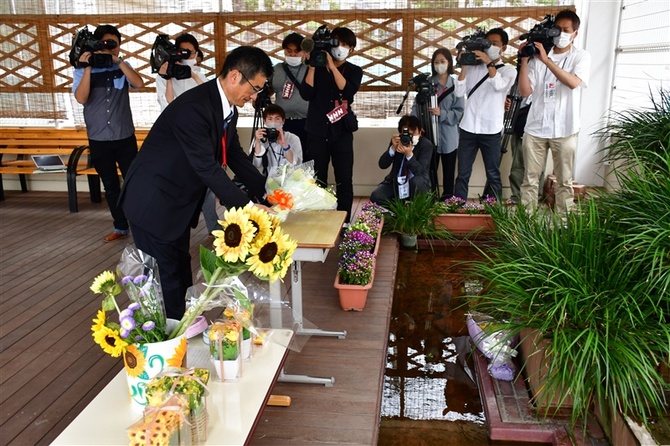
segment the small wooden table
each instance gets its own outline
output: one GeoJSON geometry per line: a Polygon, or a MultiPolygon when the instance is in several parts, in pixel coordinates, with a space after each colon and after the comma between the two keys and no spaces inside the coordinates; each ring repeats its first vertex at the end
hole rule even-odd
{"type": "MultiPolygon", "coordinates": [[[[189,367],[209,368],[212,374],[208,386],[207,406],[209,417],[208,432],[206,444],[217,445],[245,445],[249,442],[274,385],[279,375],[288,352],[287,347],[293,334],[292,330],[271,330],[264,346],[254,346],[252,359],[243,362],[242,377],[236,381],[220,382],[209,359],[209,351],[199,335],[189,340],[188,362],[189,367]]],[[[126,429],[140,419],[141,415],[132,408],[126,380],[125,370],[121,370],[115,377],[51,444],[58,445],[120,445],[129,443],[126,429]]]]}
{"type": "MultiPolygon", "coordinates": [[[[318,211],[305,211],[289,213],[287,219],[281,225],[284,232],[297,241],[297,248],[292,256],[293,260],[291,267],[291,302],[294,315],[294,324],[298,326],[297,334],[320,336],[330,336],[345,339],[347,331],[332,331],[303,328],[302,282],[302,270],[301,265],[303,261],[318,262],[324,262],[331,248],[334,248],[346,217],[346,211],[324,210],[318,211]]],[[[305,375],[287,375],[282,371],[278,381],[287,382],[322,384],[330,388],[334,383],[334,377],[325,378],[313,377],[305,375]]],[[[274,300],[281,300],[281,288],[279,282],[270,284],[270,294],[274,300]]]]}

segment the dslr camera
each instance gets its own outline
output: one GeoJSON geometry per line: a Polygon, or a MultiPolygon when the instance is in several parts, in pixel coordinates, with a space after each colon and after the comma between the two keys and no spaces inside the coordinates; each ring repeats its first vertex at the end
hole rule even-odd
{"type": "Polygon", "coordinates": [[[99,40],[94,38],[93,34],[89,31],[87,26],[86,26],[74,34],[72,48],[69,55],[69,60],[72,66],[76,68],[84,68],[88,66],[95,68],[108,68],[113,66],[112,58],[112,54],[94,53],[97,51],[107,49],[114,49],[117,45],[116,41],[111,39],[107,40],[99,40]],[[86,52],[91,52],[91,57],[88,63],[79,61],[79,57],[86,52]]]}
{"type": "Polygon", "coordinates": [[[485,36],[485,32],[481,29],[479,29],[471,35],[464,37],[461,42],[458,43],[456,47],[458,51],[457,58],[459,65],[476,65],[482,62],[476,59],[476,55],[472,51],[484,51],[491,47],[491,43],[485,36]]]}
{"type": "Polygon", "coordinates": [[[540,42],[547,53],[550,51],[553,46],[553,38],[560,35],[561,29],[555,26],[555,20],[553,15],[546,15],[542,21],[538,23],[528,32],[519,37],[520,40],[527,40],[528,44],[521,49],[519,53],[519,57],[532,57],[537,53],[537,49],[534,44],[534,42],[540,42]]]}
{"type": "Polygon", "coordinates": [[[274,128],[269,128],[265,128],[266,134],[265,132],[265,137],[260,140],[264,143],[267,142],[273,143],[277,142],[279,136],[279,132],[278,129],[274,128]]]}
{"type": "Polygon", "coordinates": [[[190,51],[178,49],[169,39],[168,34],[159,34],[156,39],[152,48],[150,58],[150,64],[152,69],[152,73],[157,73],[162,65],[167,62],[168,64],[166,74],[159,74],[165,79],[174,78],[178,80],[191,78],[191,68],[186,65],[177,64],[177,62],[190,57],[190,51]]]}
{"type": "Polygon", "coordinates": [[[327,57],[323,52],[329,52],[334,47],[340,46],[338,39],[331,36],[331,32],[327,27],[327,25],[321,25],[315,32],[312,38],[312,42],[307,42],[305,46],[313,46],[313,48],[309,50],[310,54],[309,61],[309,66],[322,67],[327,64],[327,57]]]}
{"type": "Polygon", "coordinates": [[[408,147],[406,146],[411,146],[412,142],[412,134],[410,133],[408,128],[403,128],[401,133],[400,136],[400,141],[403,146],[408,147]]]}

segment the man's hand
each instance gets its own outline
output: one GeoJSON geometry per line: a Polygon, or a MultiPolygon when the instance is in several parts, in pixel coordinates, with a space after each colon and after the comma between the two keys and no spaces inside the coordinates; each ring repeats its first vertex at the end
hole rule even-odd
{"type": "Polygon", "coordinates": [[[260,142],[262,138],[265,138],[266,133],[266,129],[263,127],[261,127],[257,129],[255,133],[255,138],[257,142],[260,142]]]}
{"type": "Polygon", "coordinates": [[[476,59],[484,63],[484,64],[488,64],[492,61],[491,60],[485,52],[479,50],[475,50],[472,52],[476,55],[476,59]]]}
{"type": "Polygon", "coordinates": [[[264,205],[258,203],[254,203],[253,206],[258,208],[271,214],[276,214],[276,211],[271,208],[264,205]]]}
{"type": "Polygon", "coordinates": [[[164,62],[160,67],[158,73],[163,76],[167,74],[168,62],[164,62]]]}
{"type": "Polygon", "coordinates": [[[533,43],[536,48],[536,52],[535,57],[542,62],[542,63],[547,64],[548,60],[548,57],[544,47],[541,42],[535,42],[533,43]]]}
{"type": "Polygon", "coordinates": [[[440,116],[440,108],[438,107],[434,107],[432,108],[428,108],[428,111],[432,114],[436,116],[440,116]]]}

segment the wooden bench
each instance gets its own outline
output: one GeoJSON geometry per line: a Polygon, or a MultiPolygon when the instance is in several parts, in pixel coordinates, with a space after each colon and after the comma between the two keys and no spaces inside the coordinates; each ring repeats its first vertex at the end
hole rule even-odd
{"type": "MultiPolygon", "coordinates": [[[[95,203],[101,202],[101,190],[99,177],[92,165],[88,150],[88,139],[85,129],[67,129],[16,127],[0,127],[0,200],[4,200],[4,190],[1,179],[2,174],[18,174],[22,192],[28,192],[26,176],[39,172],[30,158],[31,155],[39,155],[56,154],[62,156],[67,167],[65,172],[67,184],[69,208],[71,212],[78,212],[76,177],[80,175],[87,175],[91,200],[95,203]],[[6,154],[12,158],[6,159],[6,154]]],[[[147,134],[148,130],[136,130],[136,136],[140,146],[147,134]]]]}

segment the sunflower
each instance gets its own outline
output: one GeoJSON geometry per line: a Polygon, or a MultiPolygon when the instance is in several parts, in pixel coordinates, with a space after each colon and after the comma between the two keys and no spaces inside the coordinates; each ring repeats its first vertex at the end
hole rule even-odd
{"type": "Polygon", "coordinates": [[[97,318],[93,319],[94,324],[91,328],[91,330],[95,332],[96,331],[100,329],[100,327],[104,326],[106,322],[106,312],[100,309],[97,313],[97,318]]]}
{"type": "Polygon", "coordinates": [[[246,212],[256,231],[252,243],[254,244],[265,243],[272,235],[272,224],[267,212],[249,203],[243,210],[246,212]]]}
{"type": "Polygon", "coordinates": [[[220,221],[223,229],[211,233],[215,236],[214,245],[217,256],[222,257],[224,261],[233,263],[245,259],[247,255],[256,230],[248,215],[241,209],[233,208],[225,211],[224,216],[224,220],[220,221]]]}
{"type": "Polygon", "coordinates": [[[180,341],[179,345],[175,350],[175,352],[173,356],[167,359],[167,365],[175,367],[182,367],[183,361],[187,351],[187,342],[186,337],[182,337],[180,341]]]}
{"type": "Polygon", "coordinates": [[[264,244],[253,249],[250,256],[246,262],[250,269],[256,276],[274,281],[284,276],[290,263],[290,258],[297,245],[295,241],[282,232],[281,228],[276,228],[271,239],[264,244]],[[283,274],[279,275],[282,270],[283,274]]]}
{"type": "Polygon", "coordinates": [[[131,344],[127,346],[123,354],[123,357],[126,371],[129,376],[136,378],[140,376],[143,372],[146,364],[146,360],[144,354],[136,346],[131,344]]]}
{"type": "Polygon", "coordinates": [[[113,357],[119,357],[128,344],[119,337],[118,331],[105,326],[101,326],[96,330],[94,330],[93,336],[96,343],[100,345],[105,353],[109,354],[113,357]]]}
{"type": "Polygon", "coordinates": [[[114,273],[110,271],[105,271],[97,276],[94,280],[90,288],[94,293],[98,294],[106,292],[107,290],[111,290],[116,284],[116,281],[114,273]]]}

